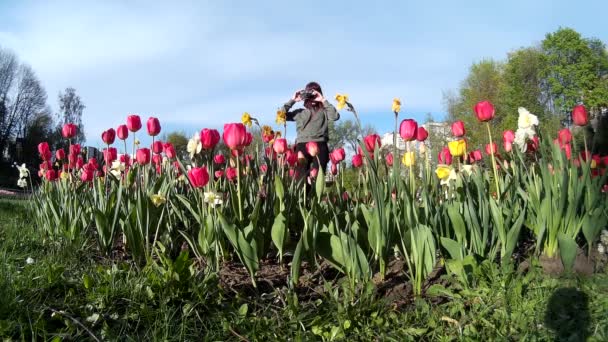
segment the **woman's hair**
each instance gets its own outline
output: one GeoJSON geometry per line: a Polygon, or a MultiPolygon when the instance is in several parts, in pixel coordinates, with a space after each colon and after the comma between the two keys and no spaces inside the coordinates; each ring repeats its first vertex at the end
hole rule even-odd
{"type": "MultiPolygon", "coordinates": [[[[320,110],[323,106],[322,103],[317,102],[311,99],[304,101],[304,107],[314,111],[316,112],[320,110]]],[[[322,90],[320,85],[316,82],[310,82],[305,86],[305,90],[314,90],[323,95],[322,90]]]]}

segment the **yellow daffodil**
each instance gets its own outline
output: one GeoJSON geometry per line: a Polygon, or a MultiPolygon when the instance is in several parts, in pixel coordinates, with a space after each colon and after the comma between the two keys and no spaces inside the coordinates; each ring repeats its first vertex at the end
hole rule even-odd
{"type": "Polygon", "coordinates": [[[277,112],[276,119],[276,123],[280,125],[284,125],[286,122],[286,113],[283,109],[279,109],[277,112]]]}
{"type": "Polygon", "coordinates": [[[252,125],[252,119],[249,113],[248,112],[244,112],[241,118],[242,123],[246,126],[249,127],[253,126],[252,125]]]}
{"type": "Polygon", "coordinates": [[[451,155],[455,157],[459,157],[465,154],[466,150],[466,141],[463,139],[460,140],[452,141],[448,143],[448,147],[451,155]]]}
{"type": "Polygon", "coordinates": [[[450,174],[451,170],[451,169],[449,166],[445,165],[438,165],[437,169],[435,171],[436,174],[439,179],[443,180],[448,178],[450,174]]]}
{"type": "Polygon", "coordinates": [[[348,95],[344,94],[337,94],[335,98],[337,102],[338,102],[337,107],[338,110],[342,110],[346,105],[346,103],[348,100],[348,95]]]}
{"type": "Polygon", "coordinates": [[[268,136],[273,135],[273,131],[271,127],[267,125],[263,125],[265,126],[262,126],[262,133],[264,136],[268,136]]]}
{"type": "Polygon", "coordinates": [[[69,178],[69,174],[66,172],[61,172],[60,174],[60,178],[63,180],[67,180],[69,178]]]}
{"type": "Polygon", "coordinates": [[[139,139],[135,139],[135,140],[134,142],[137,147],[138,145],[139,147],[140,143],[139,139]]]}
{"type": "Polygon", "coordinates": [[[159,193],[150,196],[152,203],[157,207],[158,207],[163,204],[166,203],[166,198],[159,193]]]}
{"type": "Polygon", "coordinates": [[[597,163],[595,159],[592,159],[590,165],[590,167],[594,169],[597,168],[597,163]]]}
{"type": "Polygon", "coordinates": [[[415,153],[413,152],[405,152],[402,158],[402,164],[408,167],[411,166],[415,165],[415,153]]]}
{"type": "Polygon", "coordinates": [[[399,98],[395,98],[393,101],[392,106],[392,111],[399,114],[401,106],[401,102],[399,98]]]}

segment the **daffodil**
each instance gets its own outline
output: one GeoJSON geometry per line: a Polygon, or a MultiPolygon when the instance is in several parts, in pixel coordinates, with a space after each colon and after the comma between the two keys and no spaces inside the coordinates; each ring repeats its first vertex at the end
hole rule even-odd
{"type": "Polygon", "coordinates": [[[462,165],[462,169],[464,172],[465,173],[470,176],[473,173],[474,169],[474,165],[462,165]]]}
{"type": "Polygon", "coordinates": [[[21,166],[17,165],[16,166],[19,172],[19,178],[25,178],[29,176],[29,171],[27,168],[25,163],[24,162],[21,166]]]}
{"type": "Polygon", "coordinates": [[[335,97],[336,101],[338,102],[337,107],[338,110],[342,110],[346,105],[346,103],[348,100],[348,95],[344,94],[337,94],[335,97]]]}
{"type": "Polygon", "coordinates": [[[455,157],[459,157],[465,154],[466,150],[466,141],[463,139],[462,139],[454,141],[448,142],[448,147],[451,155],[455,157]]]}
{"type": "Polygon", "coordinates": [[[212,205],[215,206],[223,204],[223,200],[222,200],[220,195],[216,193],[212,192],[206,192],[202,195],[204,195],[204,202],[212,205]]]}
{"type": "Polygon", "coordinates": [[[276,120],[275,120],[277,124],[282,125],[284,125],[286,122],[286,112],[282,109],[278,109],[280,110],[277,110],[276,120]]]}
{"type": "Polygon", "coordinates": [[[192,138],[188,141],[187,147],[187,151],[190,155],[191,160],[195,156],[193,155],[200,153],[202,149],[202,144],[200,140],[200,137],[198,133],[195,133],[192,138]]]}
{"type": "Polygon", "coordinates": [[[252,125],[252,119],[249,113],[248,112],[244,112],[241,118],[242,123],[246,126],[249,127],[253,126],[252,125]]]}
{"type": "Polygon", "coordinates": [[[402,164],[408,167],[411,166],[415,165],[415,153],[413,152],[405,152],[402,158],[402,164]]]}
{"type": "Polygon", "coordinates": [[[18,180],[17,185],[22,188],[28,187],[27,186],[27,182],[25,178],[22,178],[18,180]]]}
{"type": "Polygon", "coordinates": [[[520,107],[518,109],[519,116],[518,119],[518,127],[522,129],[527,129],[532,127],[533,126],[537,126],[539,123],[537,116],[534,115],[529,112],[526,108],[520,107]]]}
{"type": "Polygon", "coordinates": [[[449,176],[451,169],[449,166],[445,165],[438,165],[437,169],[435,171],[436,174],[439,179],[443,180],[445,179],[449,176]]]}
{"type": "Polygon", "coordinates": [[[139,147],[140,143],[139,139],[135,139],[135,140],[134,142],[137,147],[138,145],[139,147]]]}
{"type": "Polygon", "coordinates": [[[442,170],[442,176],[444,176],[444,178],[441,178],[440,184],[443,185],[449,185],[450,181],[455,180],[457,179],[457,175],[455,170],[451,168],[449,168],[449,172],[447,176],[445,176],[445,170],[442,170]]]}
{"type": "Polygon", "coordinates": [[[60,174],[60,178],[63,180],[68,180],[69,176],[70,175],[66,172],[61,172],[60,174]]]}
{"type": "Polygon", "coordinates": [[[273,131],[271,127],[267,125],[263,125],[265,126],[262,126],[262,133],[264,136],[268,136],[273,135],[274,132],[273,131]]]}
{"type": "Polygon", "coordinates": [[[158,207],[163,204],[166,203],[166,198],[160,194],[160,192],[157,194],[151,195],[150,197],[153,204],[157,207],[158,207]]]}
{"type": "Polygon", "coordinates": [[[401,108],[401,102],[399,98],[394,98],[392,105],[392,111],[395,113],[399,113],[401,108]]]}

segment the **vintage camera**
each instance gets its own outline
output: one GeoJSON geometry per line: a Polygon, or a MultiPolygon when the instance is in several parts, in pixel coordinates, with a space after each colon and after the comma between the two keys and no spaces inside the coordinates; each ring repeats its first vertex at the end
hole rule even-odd
{"type": "Polygon", "coordinates": [[[313,90],[303,90],[300,92],[300,96],[303,101],[310,100],[310,99],[314,99],[316,96],[313,92],[313,90]]]}

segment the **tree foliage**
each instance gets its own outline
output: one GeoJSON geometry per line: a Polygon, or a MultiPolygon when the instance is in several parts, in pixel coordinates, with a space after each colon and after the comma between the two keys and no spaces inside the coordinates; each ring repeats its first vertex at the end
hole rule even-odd
{"type": "Polygon", "coordinates": [[[78,128],[77,136],[73,141],[73,143],[83,144],[86,140],[84,132],[84,127],[82,121],[82,116],[85,106],[79,95],[76,94],[76,90],[71,87],[66,88],[64,93],[60,92],[58,97],[59,101],[60,112],[58,114],[58,129],[60,132],[62,125],[69,123],[75,124],[78,128]]]}

